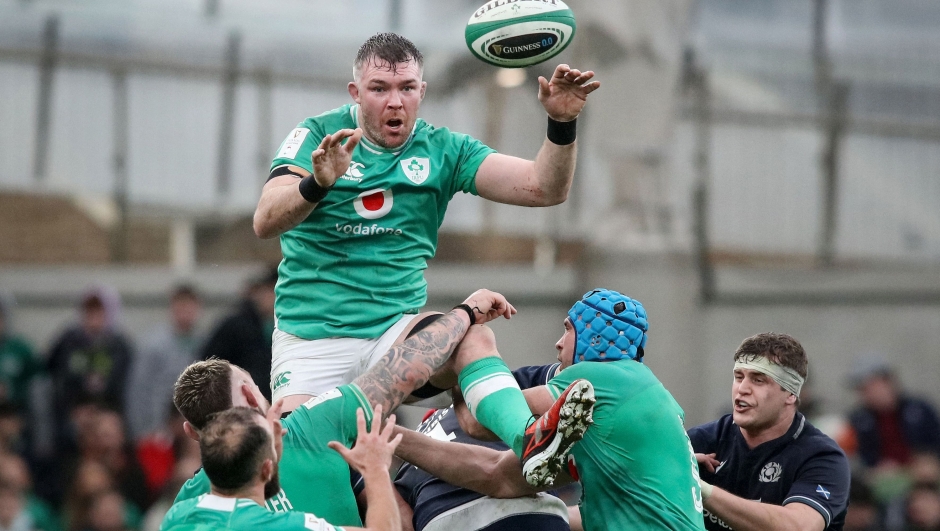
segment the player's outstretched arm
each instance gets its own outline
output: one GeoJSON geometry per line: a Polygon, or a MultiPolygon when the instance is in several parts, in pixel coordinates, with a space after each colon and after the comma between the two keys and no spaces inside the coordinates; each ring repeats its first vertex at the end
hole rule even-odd
{"type": "Polygon", "coordinates": [[[394,415],[390,416],[384,430],[382,426],[382,408],[378,405],[375,409],[370,433],[366,431],[366,422],[361,408],[357,410],[357,420],[358,436],[354,447],[350,450],[337,441],[330,442],[329,447],[341,454],[344,460],[363,475],[365,493],[368,503],[364,529],[371,531],[401,531],[401,519],[388,470],[391,465],[392,457],[402,437],[394,434],[394,415]]]}
{"type": "Polygon", "coordinates": [[[361,138],[362,133],[360,129],[344,129],[330,135],[326,135],[312,155],[313,174],[298,166],[286,166],[290,173],[273,177],[264,186],[253,219],[253,227],[257,236],[264,239],[276,237],[293,228],[309,216],[319,202],[316,194],[332,187],[338,178],[347,171],[354,150],[361,138]]]}
{"type": "Polygon", "coordinates": [[[395,433],[402,436],[402,442],[396,450],[396,455],[404,460],[453,485],[472,490],[494,498],[512,498],[533,494],[538,491],[527,483],[523,477],[521,464],[518,458],[511,450],[499,451],[482,446],[440,441],[425,435],[396,425],[395,433]]]}
{"type": "Polygon", "coordinates": [[[722,489],[703,484],[703,500],[705,508],[720,518],[733,529],[745,531],[779,531],[796,529],[810,531],[823,531],[827,525],[821,514],[807,504],[799,503],[791,503],[781,506],[744,499],[722,489]]]}
{"type": "Polygon", "coordinates": [[[556,68],[550,81],[540,76],[538,97],[549,117],[549,129],[543,144],[534,161],[498,154],[489,155],[479,167],[475,180],[478,192],[484,198],[503,203],[525,206],[552,206],[565,201],[573,180],[577,150],[575,138],[575,120],[585,105],[587,96],[601,85],[598,81],[591,81],[594,76],[592,71],[582,72],[563,64],[556,68]]]}
{"type": "MultiPolygon", "coordinates": [[[[471,324],[470,315],[462,309],[455,308],[416,334],[391,348],[376,365],[354,381],[374,407],[381,405],[386,413],[394,410],[415,390],[427,383],[432,374],[442,367],[466,333],[471,324]]],[[[472,294],[463,302],[472,310],[476,324],[484,324],[500,316],[508,319],[517,311],[501,294],[483,289],[472,294]]]]}

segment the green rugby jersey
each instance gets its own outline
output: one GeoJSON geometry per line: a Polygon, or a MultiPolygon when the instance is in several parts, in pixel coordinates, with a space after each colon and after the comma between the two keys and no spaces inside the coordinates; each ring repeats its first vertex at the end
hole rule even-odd
{"type": "MultiPolygon", "coordinates": [[[[281,423],[289,431],[284,435],[282,456],[279,465],[279,472],[282,489],[280,494],[266,501],[267,508],[274,512],[299,511],[314,513],[336,525],[357,526],[362,525],[353,491],[351,487],[349,467],[339,454],[326,445],[331,441],[338,441],[348,447],[352,446],[357,437],[356,409],[363,408],[368,426],[372,419],[372,408],[357,386],[348,384],[319,395],[295,410],[281,423]]],[[[174,505],[210,492],[210,482],[204,471],[200,470],[193,478],[186,482],[174,501],[174,505]]]]}
{"type": "MultiPolygon", "coordinates": [[[[377,338],[405,313],[416,313],[426,303],[426,282],[423,275],[427,259],[435,256],[438,232],[449,201],[458,191],[476,195],[475,176],[479,165],[495,151],[469,136],[435,127],[418,118],[409,141],[395,150],[379,147],[363,137],[353,154],[349,168],[305,221],[280,236],[283,257],[278,270],[275,310],[278,329],[305,339],[336,337],[377,338]]],[[[270,168],[293,164],[312,172],[312,154],[324,136],[345,128],[357,128],[359,105],[347,105],[304,121],[284,140],[270,168]]]]}
{"type": "Polygon", "coordinates": [[[312,514],[299,512],[273,513],[260,506],[254,501],[250,499],[227,498],[209,494],[204,495],[173,505],[166,515],[160,527],[160,531],[203,531],[216,530],[239,531],[343,531],[312,514]]]}
{"type": "Polygon", "coordinates": [[[582,485],[581,512],[585,530],[704,530],[700,487],[698,483],[698,467],[683,425],[684,413],[672,396],[646,366],[633,360],[610,362],[582,362],[565,369],[549,382],[548,388],[556,399],[576,379],[585,378],[593,384],[597,401],[593,411],[594,423],[571,451],[582,485]]]}

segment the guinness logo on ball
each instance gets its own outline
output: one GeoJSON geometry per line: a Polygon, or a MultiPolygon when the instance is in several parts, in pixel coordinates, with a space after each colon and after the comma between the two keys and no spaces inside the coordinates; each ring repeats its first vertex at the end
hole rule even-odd
{"type": "Polygon", "coordinates": [[[489,51],[492,55],[507,59],[525,59],[537,56],[547,52],[555,46],[560,40],[557,35],[550,33],[536,33],[519,36],[511,37],[499,40],[489,45],[489,51]]]}

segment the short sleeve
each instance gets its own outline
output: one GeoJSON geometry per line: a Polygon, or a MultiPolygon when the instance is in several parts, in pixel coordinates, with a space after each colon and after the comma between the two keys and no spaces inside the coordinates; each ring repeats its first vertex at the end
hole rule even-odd
{"type": "Polygon", "coordinates": [[[312,153],[317,147],[324,136],[314,122],[308,120],[303,122],[290,132],[279,147],[271,164],[271,170],[281,166],[288,165],[298,166],[312,173],[312,153]]]}
{"type": "Polygon", "coordinates": [[[807,461],[799,472],[782,505],[793,503],[802,503],[811,507],[822,515],[827,529],[831,524],[833,519],[843,512],[847,506],[850,477],[849,464],[844,454],[837,449],[832,449],[807,461]]]}
{"type": "Polygon", "coordinates": [[[485,158],[497,151],[468,135],[457,133],[452,133],[454,138],[452,140],[459,150],[455,175],[455,191],[478,195],[475,180],[477,171],[485,158]]]}
{"type": "Polygon", "coordinates": [[[350,446],[356,439],[358,435],[357,420],[357,410],[361,408],[364,412],[365,422],[368,429],[371,425],[373,417],[373,411],[371,406],[367,399],[357,385],[353,384],[348,384],[338,388],[342,393],[344,398],[343,403],[343,436],[350,446]]]}
{"type": "MultiPolygon", "coordinates": [[[[311,513],[302,513],[303,519],[303,529],[314,531],[342,531],[342,528],[335,527],[324,520],[317,517],[311,513]]],[[[295,528],[291,525],[291,529],[295,528]]]]}

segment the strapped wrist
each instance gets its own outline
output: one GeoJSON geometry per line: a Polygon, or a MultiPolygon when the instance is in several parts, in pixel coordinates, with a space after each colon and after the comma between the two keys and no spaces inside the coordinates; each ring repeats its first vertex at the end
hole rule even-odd
{"type": "Polygon", "coordinates": [[[576,130],[577,118],[567,122],[556,121],[549,116],[548,119],[547,136],[548,140],[557,145],[568,145],[572,143],[576,140],[576,130]]]}
{"type": "Polygon", "coordinates": [[[299,191],[305,200],[311,203],[319,203],[325,197],[332,187],[325,188],[319,185],[314,176],[310,175],[301,179],[299,186],[299,191]]]}
{"type": "Polygon", "coordinates": [[[463,303],[458,305],[453,308],[455,310],[459,309],[465,311],[469,317],[470,325],[473,326],[476,322],[475,314],[474,313],[474,308],[478,311],[480,310],[476,307],[472,308],[468,305],[463,303]]]}

